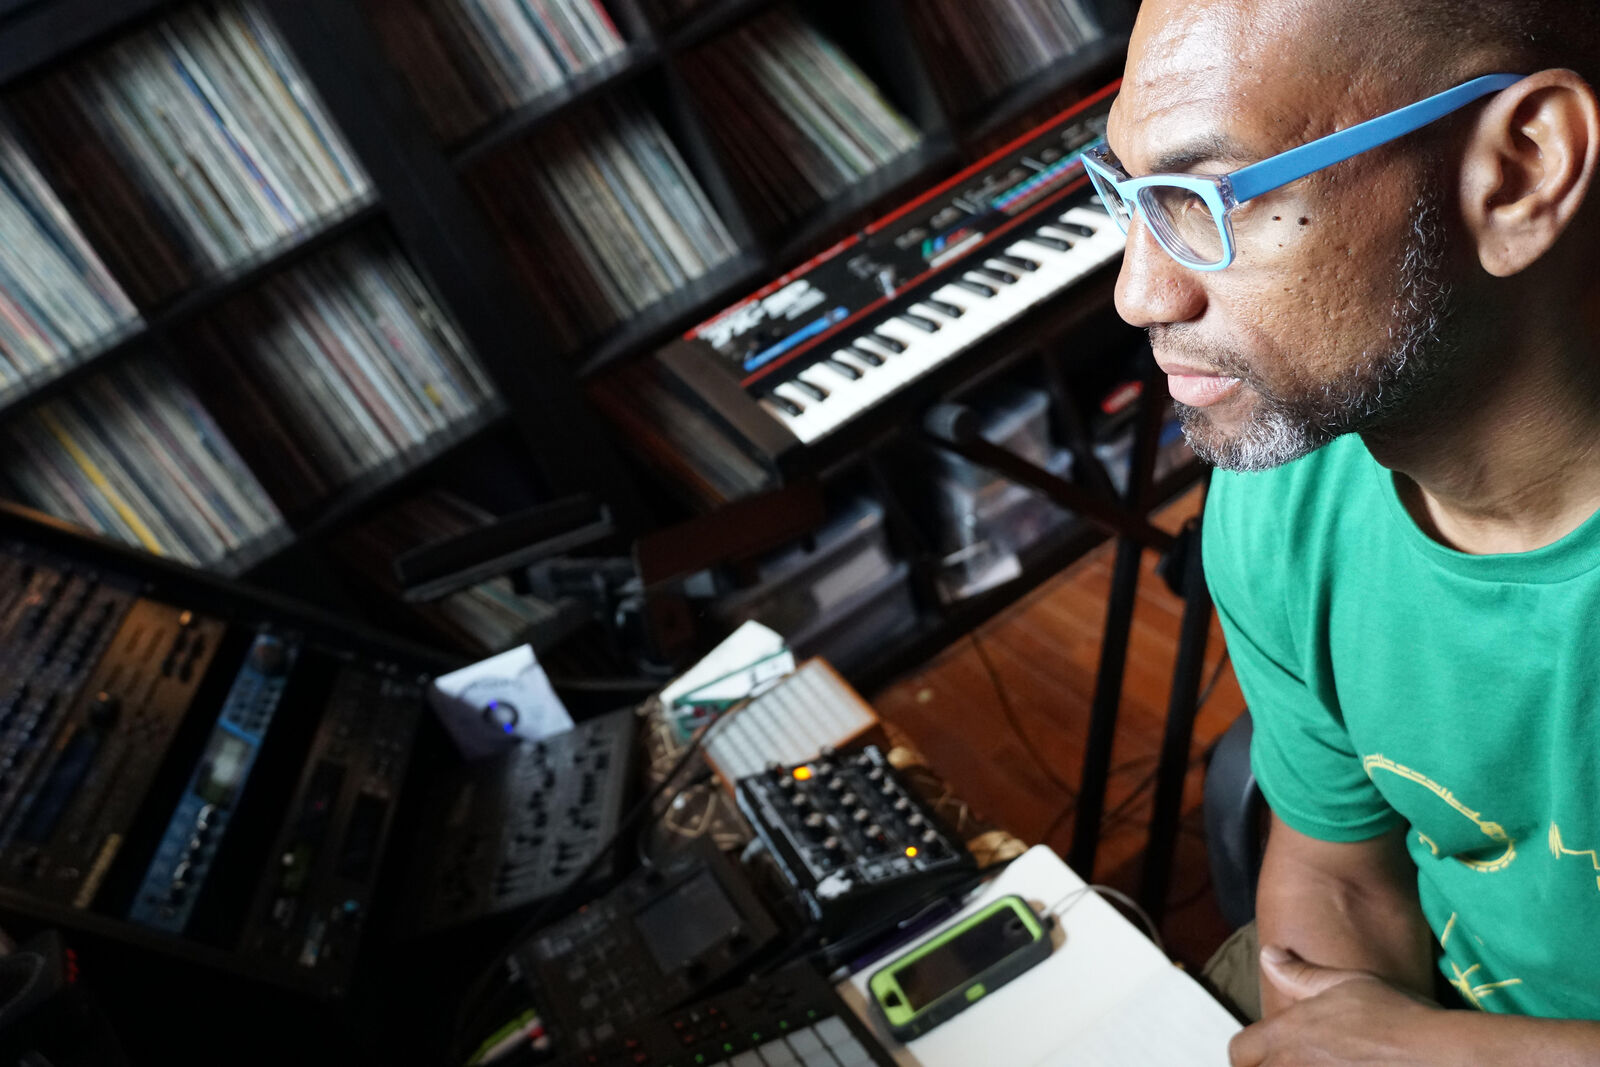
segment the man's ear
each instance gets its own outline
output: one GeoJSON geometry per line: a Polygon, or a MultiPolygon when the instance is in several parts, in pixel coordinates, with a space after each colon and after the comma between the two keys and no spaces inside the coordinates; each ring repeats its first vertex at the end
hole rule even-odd
{"type": "Polygon", "coordinates": [[[1462,208],[1469,233],[1476,238],[1481,265],[1493,276],[1506,277],[1524,270],[1548,252],[1580,210],[1593,185],[1600,159],[1600,104],[1592,87],[1572,70],[1552,69],[1532,75],[1498,94],[1482,112],[1468,147],[1462,173],[1462,208]]]}

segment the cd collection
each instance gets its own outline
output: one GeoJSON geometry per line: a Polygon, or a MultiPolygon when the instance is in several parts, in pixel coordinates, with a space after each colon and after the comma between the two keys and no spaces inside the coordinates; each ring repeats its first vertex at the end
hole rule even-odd
{"type": "Polygon", "coordinates": [[[274,248],[369,195],[369,182],[271,26],[253,6],[230,1],[183,6],[165,20],[121,39],[20,92],[17,103],[24,127],[41,149],[56,188],[137,301],[147,308],[187,286],[274,248]]]}
{"type": "Polygon", "coordinates": [[[906,6],[931,55],[938,83],[955,113],[964,114],[1021,81],[1104,36],[1090,0],[929,0],[906,6]]]}
{"type": "Polygon", "coordinates": [[[193,373],[220,410],[235,416],[227,424],[253,467],[287,509],[297,513],[327,494],[479,412],[493,393],[487,380],[404,256],[386,242],[364,240],[344,244],[278,276],[194,329],[193,373]]]}
{"type": "Polygon", "coordinates": [[[283,517],[188,386],[167,368],[150,361],[134,361],[93,377],[69,396],[39,403],[4,425],[4,472],[19,499],[43,511],[161,555],[196,564],[219,562],[246,545],[283,530],[283,517]]]}
{"type": "Polygon", "coordinates": [[[498,154],[472,176],[476,193],[506,241],[517,266],[564,350],[573,350],[733,257],[738,247],[675,146],[650,111],[631,100],[610,100],[550,124],[535,137],[498,154]]]}
{"type": "Polygon", "coordinates": [[[918,145],[921,134],[895,110],[857,65],[820,32],[782,7],[701,48],[685,65],[685,73],[697,95],[708,104],[710,123],[728,159],[776,222],[792,221],[918,145]]]}
{"type": "Polygon", "coordinates": [[[105,342],[138,320],[138,313],[65,210],[58,198],[9,132],[0,127],[0,402],[53,368],[105,342]]]}
{"type": "MultiPolygon", "coordinates": [[[[492,515],[453,494],[438,489],[406,501],[339,535],[333,546],[339,557],[385,594],[398,598],[400,593],[391,562],[408,551],[462,534],[492,521],[492,515]]],[[[540,599],[515,594],[509,578],[499,577],[427,603],[408,603],[408,607],[426,622],[447,635],[464,650],[476,654],[496,653],[527,639],[529,631],[554,619],[557,610],[540,599]]]]}
{"type": "Polygon", "coordinates": [[[436,135],[448,141],[457,140],[479,128],[491,118],[529,102],[567,82],[573,76],[625,50],[623,38],[600,0],[367,0],[366,9],[386,52],[408,82],[436,135]]]}

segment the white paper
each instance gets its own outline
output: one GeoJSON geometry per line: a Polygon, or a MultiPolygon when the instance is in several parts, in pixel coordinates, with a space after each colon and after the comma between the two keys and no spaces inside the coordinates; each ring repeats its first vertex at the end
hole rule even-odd
{"type": "Polygon", "coordinates": [[[501,751],[519,740],[535,741],[573,728],[573,720],[552,687],[531,646],[524,645],[436,679],[429,691],[429,701],[465,759],[475,760],[501,751]]]}
{"type": "Polygon", "coordinates": [[[664,707],[671,708],[680,700],[691,697],[698,702],[720,701],[735,702],[747,696],[763,681],[794,671],[794,656],[785,652],[785,641],[782,636],[758,622],[752,620],[744,623],[710,653],[662,691],[661,697],[664,707]]]}
{"type": "Polygon", "coordinates": [[[963,1067],[1002,1062],[1011,1067],[1084,1067],[1099,1063],[1161,1067],[1225,1067],[1228,1038],[1240,1028],[1230,1015],[1113,907],[1091,891],[1076,896],[1084,881],[1046,847],[1035,846],[1005,869],[946,928],[1001,896],[1016,893],[1042,911],[1049,908],[1058,916],[1052,956],[920,1038],[901,1046],[867,1006],[866,984],[880,963],[850,978],[840,990],[902,1067],[963,1067]],[[1153,1057],[1143,1050],[1152,1041],[1163,1051],[1153,1057]],[[1164,1024],[1155,1018],[1159,1012],[1172,1020],[1164,1024]]]}

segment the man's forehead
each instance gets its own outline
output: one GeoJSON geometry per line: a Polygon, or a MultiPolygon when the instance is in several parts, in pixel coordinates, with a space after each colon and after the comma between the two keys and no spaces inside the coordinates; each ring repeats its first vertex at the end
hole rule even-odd
{"type": "Polygon", "coordinates": [[[1279,144],[1295,144],[1311,123],[1307,105],[1318,95],[1316,84],[1328,72],[1307,43],[1305,29],[1312,24],[1314,0],[1145,0],[1131,42],[1125,79],[1111,116],[1109,133],[1112,147],[1134,172],[1183,168],[1153,164],[1199,154],[1202,148],[1216,149],[1215,159],[1249,160],[1276,150],[1279,144]]]}

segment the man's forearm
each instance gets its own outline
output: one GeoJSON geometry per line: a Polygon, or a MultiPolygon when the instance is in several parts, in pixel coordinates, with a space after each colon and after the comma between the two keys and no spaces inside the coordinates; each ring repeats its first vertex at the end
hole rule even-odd
{"type": "Polygon", "coordinates": [[[1479,1067],[1484,1064],[1538,1063],[1541,1067],[1600,1067],[1600,1023],[1487,1014],[1470,1011],[1441,1012],[1436,1025],[1429,1027],[1425,1039],[1438,1041],[1453,1054],[1448,1063],[1464,1067],[1479,1067]]]}
{"type": "MultiPolygon", "coordinates": [[[[1431,999],[1434,987],[1434,940],[1415,896],[1415,873],[1405,854],[1401,834],[1356,845],[1331,847],[1304,837],[1276,822],[1267,847],[1258,893],[1257,914],[1261,943],[1287,948],[1305,960],[1326,967],[1370,972],[1405,990],[1431,999]],[[1355,856],[1360,862],[1349,865],[1328,862],[1329,853],[1341,861],[1355,856]]],[[[1262,1006],[1268,1017],[1288,1005],[1289,999],[1269,983],[1262,983],[1262,1006]]]]}

